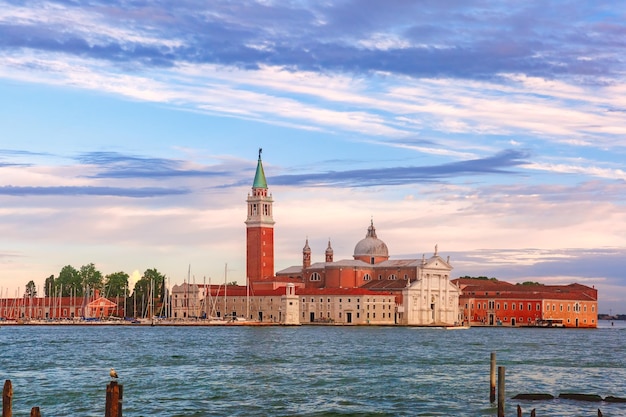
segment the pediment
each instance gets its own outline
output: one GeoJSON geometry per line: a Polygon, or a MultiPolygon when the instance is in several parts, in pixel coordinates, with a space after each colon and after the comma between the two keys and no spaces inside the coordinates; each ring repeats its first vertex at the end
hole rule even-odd
{"type": "Polygon", "coordinates": [[[447,271],[451,271],[453,268],[449,263],[438,255],[435,255],[430,258],[426,260],[422,267],[424,269],[436,270],[447,271]]]}

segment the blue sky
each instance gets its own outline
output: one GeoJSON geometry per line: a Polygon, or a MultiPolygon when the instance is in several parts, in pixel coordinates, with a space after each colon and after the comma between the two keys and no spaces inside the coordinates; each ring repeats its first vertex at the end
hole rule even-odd
{"type": "Polygon", "coordinates": [[[264,167],[275,202],[276,269],[299,264],[305,239],[309,238],[313,261],[321,261],[329,238],[338,260],[351,258],[355,244],[364,237],[371,218],[394,258],[420,258],[438,246],[440,255],[450,256],[454,276],[481,275],[517,282],[581,283],[599,288],[601,312],[626,313],[626,138],[626,9],[611,1],[269,1],[57,1],[0,1],[0,286],[3,296],[21,294],[29,279],[39,284],[66,265],[78,267],[93,262],[103,274],[157,269],[178,284],[186,279],[190,264],[194,281],[222,282],[226,269],[229,280],[245,281],[245,200],[251,186],[259,147],[263,149],[264,167]]]}

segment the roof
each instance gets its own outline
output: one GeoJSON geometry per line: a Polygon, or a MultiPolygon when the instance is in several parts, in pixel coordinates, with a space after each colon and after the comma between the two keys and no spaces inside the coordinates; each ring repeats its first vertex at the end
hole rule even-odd
{"type": "Polygon", "coordinates": [[[296,288],[296,294],[299,295],[351,295],[355,296],[364,295],[396,295],[395,293],[389,292],[371,291],[367,289],[361,287],[359,288],[296,288]]]}
{"type": "Polygon", "coordinates": [[[487,280],[467,278],[461,278],[452,281],[459,284],[464,297],[484,297],[505,299],[503,298],[536,299],[585,300],[597,301],[597,289],[576,283],[566,285],[553,285],[531,284],[527,285],[513,284],[507,282],[495,280],[487,280]]]}
{"type": "Polygon", "coordinates": [[[377,291],[385,290],[394,291],[400,291],[407,287],[407,280],[403,279],[399,279],[393,280],[385,279],[383,280],[372,280],[361,286],[361,288],[377,291]]]}
{"type": "Polygon", "coordinates": [[[354,250],[354,257],[365,256],[385,257],[385,258],[389,256],[387,245],[381,240],[377,238],[375,228],[372,220],[367,232],[366,237],[357,243],[354,250]]]}
{"type": "Polygon", "coordinates": [[[262,188],[266,189],[268,188],[266,179],[262,163],[261,156],[262,149],[259,149],[259,156],[255,175],[253,184],[253,188],[262,188]]]}

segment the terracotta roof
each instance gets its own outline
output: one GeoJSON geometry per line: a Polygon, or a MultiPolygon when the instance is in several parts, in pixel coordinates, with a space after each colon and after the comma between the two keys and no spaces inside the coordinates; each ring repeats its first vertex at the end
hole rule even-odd
{"type": "Polygon", "coordinates": [[[471,297],[487,297],[496,299],[529,299],[538,300],[542,299],[577,300],[588,300],[597,301],[597,289],[576,283],[567,285],[551,285],[531,284],[527,285],[513,284],[507,282],[475,279],[462,278],[453,280],[453,283],[458,283],[462,290],[462,297],[466,298],[471,297]]]}
{"type": "Polygon", "coordinates": [[[407,281],[403,279],[395,280],[383,279],[385,280],[372,280],[361,286],[363,288],[376,291],[385,290],[396,291],[400,291],[407,287],[407,281]]]}
{"type": "Polygon", "coordinates": [[[296,288],[296,295],[356,295],[354,296],[363,295],[379,295],[383,294],[396,295],[390,292],[385,293],[377,291],[371,291],[367,289],[360,287],[362,288],[296,288]]]}

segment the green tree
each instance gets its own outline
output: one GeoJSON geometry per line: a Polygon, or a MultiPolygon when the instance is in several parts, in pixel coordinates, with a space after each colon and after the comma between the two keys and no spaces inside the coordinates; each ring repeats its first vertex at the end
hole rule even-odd
{"type": "Polygon", "coordinates": [[[128,288],[129,274],[120,271],[112,274],[106,275],[105,279],[106,297],[128,297],[128,288]]]}
{"type": "Polygon", "coordinates": [[[165,275],[162,274],[155,269],[147,269],[142,276],[137,282],[133,290],[133,303],[136,307],[135,316],[151,316],[160,311],[165,291],[165,275]]]}
{"type": "Polygon", "coordinates": [[[36,286],[33,280],[31,280],[26,284],[24,296],[29,298],[32,297],[36,297],[37,295],[37,291],[36,286]]]}
{"type": "Polygon", "coordinates": [[[79,274],[83,288],[87,289],[87,287],[90,291],[97,290],[102,290],[103,286],[103,280],[102,273],[96,269],[94,264],[91,263],[87,265],[83,265],[80,269],[79,274]]]}
{"type": "Polygon", "coordinates": [[[80,297],[84,295],[83,289],[82,280],[78,270],[70,265],[66,265],[61,270],[58,277],[55,281],[55,290],[52,295],[55,295],[56,291],[60,291],[61,296],[68,296],[73,295],[80,297]]]}
{"type": "Polygon", "coordinates": [[[45,297],[51,297],[53,293],[55,286],[55,280],[54,275],[50,275],[45,281],[44,286],[44,293],[45,297]]]}

